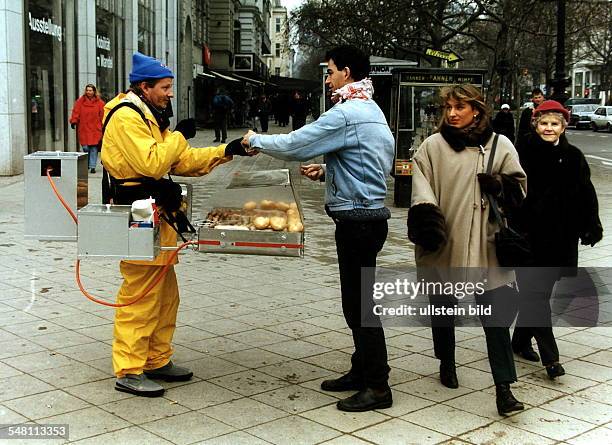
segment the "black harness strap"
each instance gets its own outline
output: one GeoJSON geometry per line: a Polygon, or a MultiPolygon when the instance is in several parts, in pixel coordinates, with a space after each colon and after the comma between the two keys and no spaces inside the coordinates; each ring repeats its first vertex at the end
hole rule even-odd
{"type": "MultiPolygon", "coordinates": [[[[185,243],[187,240],[182,234],[183,232],[196,233],[194,228],[180,209],[182,198],[180,186],[172,181],[171,177],[156,179],[149,177],[140,177],[120,179],[114,178],[103,166],[102,191],[102,200],[106,205],[112,199],[115,204],[131,205],[134,201],[151,197],[155,198],[156,202],[164,211],[165,215],[160,214],[161,218],[173,228],[185,243]],[[127,182],[138,183],[138,185],[122,186],[127,182]]],[[[150,129],[149,123],[141,109],[131,102],[121,102],[110,111],[105,120],[102,131],[102,137],[104,137],[105,130],[111,118],[120,108],[127,107],[137,112],[150,129]]]]}

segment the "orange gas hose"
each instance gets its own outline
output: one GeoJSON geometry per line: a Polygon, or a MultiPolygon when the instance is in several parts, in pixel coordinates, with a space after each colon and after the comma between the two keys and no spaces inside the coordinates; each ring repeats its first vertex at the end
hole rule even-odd
{"type": "MultiPolygon", "coordinates": [[[[123,307],[131,305],[141,300],[156,286],[167,273],[169,268],[179,252],[181,250],[190,245],[200,244],[200,241],[190,241],[182,244],[173,251],[168,261],[163,267],[158,276],[138,297],[128,303],[118,304],[120,303],[110,303],[106,301],[98,299],[86,291],[81,281],[80,272],[80,260],[77,259],[75,268],[77,285],[85,297],[94,302],[109,307],[123,307]]],[[[57,198],[70,215],[77,226],[78,226],[78,218],[70,207],[58,191],[50,174],[53,168],[49,167],[46,172],[48,180],[57,198]]]]}

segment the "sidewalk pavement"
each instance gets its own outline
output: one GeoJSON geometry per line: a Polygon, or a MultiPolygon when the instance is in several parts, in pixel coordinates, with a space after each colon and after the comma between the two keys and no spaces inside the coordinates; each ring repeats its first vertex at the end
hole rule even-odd
{"type": "MultiPolygon", "coordinates": [[[[70,443],[89,444],[280,444],[389,444],[472,443],[476,444],[557,443],[578,444],[612,443],[612,328],[559,328],[555,330],[567,374],[556,381],[548,380],[542,367],[517,359],[518,383],[512,386],[518,399],[526,403],[526,410],[503,419],[497,414],[484,337],[481,328],[457,328],[457,355],[460,389],[451,390],[439,385],[429,328],[387,328],[394,404],[391,409],[354,414],[337,411],[335,401],[348,395],[322,392],[318,386],[322,379],[338,376],[349,368],[352,339],[342,316],[332,223],[323,212],[323,185],[301,178],[297,173],[298,163],[287,163],[261,155],[253,158],[241,158],[217,168],[208,177],[188,179],[194,186],[194,216],[205,212],[207,198],[224,187],[233,171],[291,168],[302,202],[306,225],[306,250],[304,259],[185,252],[177,269],[182,299],[175,338],[175,361],[194,370],[193,381],[163,385],[168,389],[163,398],[144,399],[115,391],[111,360],[113,310],[88,301],[77,289],[74,277],[77,244],[23,240],[23,177],[0,178],[0,253],[4,259],[0,264],[0,423],[70,424],[70,443]]],[[[381,267],[414,264],[413,246],[406,240],[406,209],[393,208],[391,191],[388,204],[392,210],[388,238],[379,260],[381,267]]],[[[81,271],[86,290],[112,301],[121,281],[116,261],[84,261],[81,271]]],[[[606,234],[612,233],[612,183],[604,172],[593,171],[606,234]]],[[[612,266],[612,238],[606,237],[598,246],[581,251],[581,265],[612,266]]],[[[100,202],[100,172],[90,176],[90,203],[100,202]]],[[[212,145],[213,134],[209,129],[192,140],[194,146],[212,145]]],[[[240,136],[244,131],[230,130],[230,138],[240,136]]],[[[37,443],[66,443],[63,439],[37,443]]],[[[612,314],[601,314],[611,323],[612,314]]]]}

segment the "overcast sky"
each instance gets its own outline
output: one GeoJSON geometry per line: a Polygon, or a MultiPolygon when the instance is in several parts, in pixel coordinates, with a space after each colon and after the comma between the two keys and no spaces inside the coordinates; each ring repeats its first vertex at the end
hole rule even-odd
{"type": "Polygon", "coordinates": [[[289,12],[294,8],[297,6],[298,6],[304,2],[304,0],[281,0],[281,4],[286,7],[289,12]]]}

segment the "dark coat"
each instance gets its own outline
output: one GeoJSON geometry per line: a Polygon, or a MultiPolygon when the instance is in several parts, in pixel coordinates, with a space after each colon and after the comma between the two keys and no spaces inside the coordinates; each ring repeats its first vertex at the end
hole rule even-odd
{"type": "Polygon", "coordinates": [[[526,140],[530,135],[535,134],[533,126],[531,125],[531,121],[533,113],[533,108],[527,108],[522,111],[519,121],[518,129],[516,137],[515,145],[517,148],[526,144],[526,140]]]}
{"type": "Polygon", "coordinates": [[[601,239],[602,227],[598,213],[598,200],[590,176],[590,169],[582,152],[576,147],[569,144],[564,133],[561,137],[558,146],[545,142],[535,133],[526,138],[525,143],[519,151],[521,164],[527,174],[527,194],[519,218],[519,225],[526,233],[530,241],[536,266],[576,267],[578,262],[578,244],[579,240],[593,244],[601,239]]]}
{"type": "Polygon", "coordinates": [[[497,113],[492,122],[492,124],[494,131],[507,137],[511,141],[513,141],[515,136],[515,126],[514,117],[511,112],[501,111],[497,113]]]}

